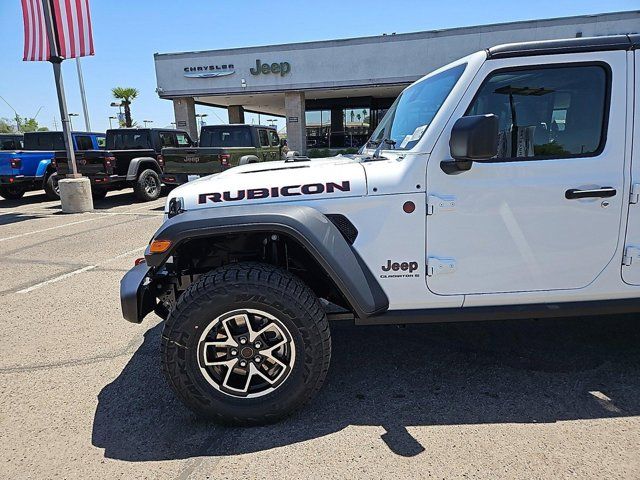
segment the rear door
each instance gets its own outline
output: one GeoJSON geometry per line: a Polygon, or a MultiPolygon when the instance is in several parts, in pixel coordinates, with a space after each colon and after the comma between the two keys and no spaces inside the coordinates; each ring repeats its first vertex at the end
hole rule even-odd
{"type": "Polygon", "coordinates": [[[616,257],[622,213],[626,208],[624,189],[626,102],[626,52],[614,51],[492,60],[484,64],[431,155],[427,175],[430,214],[427,218],[428,289],[440,295],[467,294],[466,305],[482,303],[490,293],[502,293],[501,299],[515,301],[519,293],[565,289],[567,301],[574,297],[570,290],[587,287],[616,257]],[[443,171],[440,162],[450,158],[448,141],[452,123],[462,115],[496,114],[500,123],[499,154],[488,163],[473,163],[471,170],[452,173],[443,171]]]}
{"type": "Polygon", "coordinates": [[[270,160],[280,160],[280,141],[276,131],[274,130],[269,130],[268,133],[270,141],[270,160]]]}
{"type": "Polygon", "coordinates": [[[267,161],[271,160],[270,147],[270,142],[268,134],[266,129],[258,129],[258,134],[259,148],[258,157],[263,161],[267,161]]]}
{"type": "Polygon", "coordinates": [[[623,261],[622,275],[625,282],[634,285],[640,285],[640,96],[638,93],[640,82],[640,50],[634,51],[635,71],[635,78],[630,79],[631,84],[630,91],[636,91],[634,103],[634,114],[631,185],[630,205],[628,219],[625,254],[623,261]],[[635,90],[633,87],[635,80],[635,90]]]}

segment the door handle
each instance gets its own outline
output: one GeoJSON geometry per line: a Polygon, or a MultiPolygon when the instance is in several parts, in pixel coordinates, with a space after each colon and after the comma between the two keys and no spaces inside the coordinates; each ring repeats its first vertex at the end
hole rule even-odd
{"type": "Polygon", "coordinates": [[[587,189],[583,190],[579,189],[570,189],[565,192],[565,198],[568,199],[596,198],[607,198],[615,196],[617,193],[616,189],[612,187],[604,187],[597,189],[587,189]]]}

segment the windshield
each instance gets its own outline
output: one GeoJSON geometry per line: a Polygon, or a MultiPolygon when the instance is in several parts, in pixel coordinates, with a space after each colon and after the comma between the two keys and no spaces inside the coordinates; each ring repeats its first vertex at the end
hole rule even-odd
{"type": "Polygon", "coordinates": [[[200,144],[201,147],[251,147],[253,144],[251,137],[251,132],[250,128],[243,126],[217,126],[210,128],[205,128],[202,130],[200,144]]]}
{"type": "Polygon", "coordinates": [[[382,148],[391,148],[403,150],[408,150],[414,147],[420,139],[464,71],[466,64],[461,64],[439,73],[408,87],[396,100],[372,135],[366,147],[378,147],[383,140],[387,140],[382,148]]]}

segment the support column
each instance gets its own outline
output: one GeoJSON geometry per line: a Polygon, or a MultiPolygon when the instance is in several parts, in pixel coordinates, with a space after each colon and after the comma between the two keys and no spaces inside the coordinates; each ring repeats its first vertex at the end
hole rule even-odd
{"type": "Polygon", "coordinates": [[[331,109],[331,116],[330,120],[331,128],[330,144],[330,148],[340,148],[345,146],[345,132],[344,115],[342,107],[335,107],[331,109]]]}
{"type": "Polygon", "coordinates": [[[287,143],[290,150],[294,150],[303,155],[306,154],[306,132],[305,109],[305,96],[304,92],[285,92],[285,105],[286,119],[287,143]]]}
{"type": "Polygon", "coordinates": [[[195,103],[193,97],[186,97],[184,98],[179,98],[173,99],[176,128],[179,129],[186,130],[194,141],[198,139],[198,129],[195,114],[195,103]]]}
{"type": "Polygon", "coordinates": [[[245,119],[243,106],[238,105],[235,105],[227,107],[229,120],[229,124],[245,124],[245,119]]]}

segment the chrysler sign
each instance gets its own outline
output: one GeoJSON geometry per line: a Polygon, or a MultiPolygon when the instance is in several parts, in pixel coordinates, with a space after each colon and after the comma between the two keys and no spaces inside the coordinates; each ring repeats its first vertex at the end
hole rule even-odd
{"type": "Polygon", "coordinates": [[[234,73],[235,69],[233,64],[224,64],[222,65],[208,65],[188,66],[183,69],[185,77],[192,78],[210,78],[230,75],[234,73]]]}

